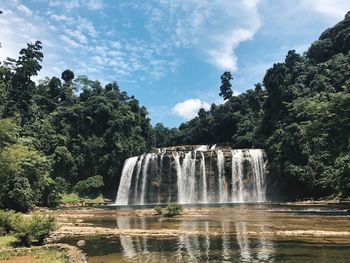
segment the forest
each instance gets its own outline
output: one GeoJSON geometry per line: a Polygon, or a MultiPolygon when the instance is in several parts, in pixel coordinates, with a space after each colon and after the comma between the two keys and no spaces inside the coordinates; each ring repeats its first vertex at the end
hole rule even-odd
{"type": "Polygon", "coordinates": [[[283,62],[275,63],[266,73],[261,83],[255,84],[255,88],[233,97],[234,76],[229,72],[222,73],[220,94],[226,102],[219,105],[212,104],[210,110],[199,109],[198,116],[176,128],[168,128],[159,123],[152,127],[147,111],[136,98],[121,90],[116,81],[103,86],[99,81],[91,80],[86,76],[77,76],[69,69],[63,71],[61,76],[44,79],[36,83],[32,80],[42,68],[41,63],[44,57],[41,41],[30,43],[21,50],[17,59],[9,58],[0,64],[0,208],[8,208],[20,211],[27,211],[35,206],[57,206],[63,193],[76,192],[81,196],[94,197],[100,194],[114,197],[124,161],[128,157],[148,152],[151,148],[185,144],[223,144],[238,148],[261,148],[266,150],[269,163],[269,174],[270,198],[289,200],[305,198],[335,197],[345,198],[350,196],[350,11],[341,22],[323,32],[317,41],[313,42],[305,54],[299,54],[290,49],[283,62]]]}

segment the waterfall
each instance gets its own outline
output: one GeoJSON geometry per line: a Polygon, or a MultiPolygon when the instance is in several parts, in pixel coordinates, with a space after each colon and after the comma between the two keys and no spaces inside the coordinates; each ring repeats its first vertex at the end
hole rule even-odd
{"type": "Polygon", "coordinates": [[[147,174],[150,159],[155,155],[153,154],[147,154],[145,158],[145,161],[142,170],[142,185],[140,199],[140,204],[144,204],[145,193],[147,178],[148,172],[147,174]]]}
{"type": "Polygon", "coordinates": [[[219,201],[220,203],[227,202],[228,195],[227,190],[227,184],[225,178],[225,158],[223,153],[222,150],[218,150],[217,153],[217,161],[218,175],[218,179],[219,197],[219,201]]]}
{"type": "Polygon", "coordinates": [[[251,149],[249,151],[251,163],[253,167],[252,171],[253,173],[253,178],[255,182],[254,187],[256,192],[256,196],[255,200],[259,202],[261,202],[265,201],[265,179],[264,175],[265,171],[264,166],[263,153],[261,150],[257,149],[251,149]]]}
{"type": "Polygon", "coordinates": [[[132,157],[126,160],[123,168],[116,200],[117,205],[139,204],[144,205],[148,204],[165,203],[171,200],[183,204],[240,202],[265,202],[266,174],[264,150],[258,149],[232,149],[228,147],[211,147],[203,145],[201,146],[179,146],[161,149],[152,153],[147,153],[136,157],[132,157]]]}
{"type": "Polygon", "coordinates": [[[141,172],[142,164],[142,163],[144,159],[145,155],[143,153],[143,156],[142,154],[137,162],[136,167],[136,177],[134,193],[134,202],[136,202],[138,197],[139,189],[138,191],[139,187],[139,180],[141,172]]]}
{"type": "Polygon", "coordinates": [[[120,184],[116,200],[116,204],[119,205],[127,205],[128,203],[128,199],[131,181],[135,165],[138,159],[138,157],[131,157],[125,161],[122,172],[122,176],[120,182],[120,184]]]}
{"type": "Polygon", "coordinates": [[[201,154],[201,162],[200,166],[201,178],[202,187],[201,196],[201,201],[202,203],[206,203],[208,202],[207,193],[207,187],[206,174],[205,161],[205,157],[202,151],[201,154]]]}
{"type": "Polygon", "coordinates": [[[243,181],[243,171],[242,166],[243,158],[243,154],[242,150],[238,149],[240,150],[233,150],[231,151],[232,155],[232,175],[231,179],[232,183],[231,200],[233,202],[242,202],[244,201],[243,192],[243,186],[244,188],[243,181]]]}
{"type": "Polygon", "coordinates": [[[183,160],[183,164],[179,166],[177,164],[178,172],[178,202],[181,203],[194,203],[195,201],[194,196],[195,198],[195,179],[196,151],[192,152],[191,150],[190,152],[186,153],[185,157],[183,160]],[[181,170],[180,172],[178,171],[181,170]]]}

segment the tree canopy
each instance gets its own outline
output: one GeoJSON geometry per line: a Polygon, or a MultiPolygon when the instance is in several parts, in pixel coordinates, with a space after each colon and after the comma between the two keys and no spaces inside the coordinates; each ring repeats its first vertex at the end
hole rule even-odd
{"type": "Polygon", "coordinates": [[[172,131],[176,136],[172,140],[179,144],[200,144],[221,143],[228,144],[236,148],[245,148],[258,147],[266,150],[270,166],[268,179],[270,183],[268,189],[272,197],[291,199],[309,197],[334,196],[349,197],[350,189],[350,161],[350,91],[350,11],[341,22],[323,32],[318,40],[313,43],[305,54],[301,55],[290,49],[283,62],[274,64],[266,73],[262,83],[256,84],[254,89],[249,90],[237,96],[232,96],[230,81],[233,77],[226,71],[221,77],[220,95],[227,100],[224,104],[218,105],[213,104],[208,111],[200,110],[197,117],[180,125],[178,131],[172,131]]]}
{"type": "Polygon", "coordinates": [[[35,205],[51,202],[57,203],[57,197],[48,195],[62,189],[61,185],[67,183],[70,190],[77,185],[81,186],[96,178],[103,180],[98,182],[102,191],[106,194],[110,193],[114,195],[116,191],[123,163],[126,158],[148,151],[153,146],[154,134],[146,108],[139,105],[139,101],[120,89],[116,82],[109,83],[104,88],[99,81],[94,81],[85,76],[79,76],[75,78],[74,73],[68,69],[62,72],[63,84],[58,77],[47,78],[36,83],[31,79],[40,71],[43,57],[41,41],[36,41],[20,51],[19,59],[9,59],[0,65],[0,176],[1,186],[0,207],[7,207],[19,210],[26,210],[35,205]]]}

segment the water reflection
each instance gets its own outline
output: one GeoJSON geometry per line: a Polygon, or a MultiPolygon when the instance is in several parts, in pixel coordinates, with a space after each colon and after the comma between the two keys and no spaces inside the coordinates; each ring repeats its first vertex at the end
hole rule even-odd
{"type": "MultiPolygon", "coordinates": [[[[188,231],[202,231],[200,235],[190,234],[192,235],[183,234],[178,237],[165,239],[159,238],[157,239],[144,236],[133,237],[122,235],[119,237],[124,259],[130,261],[137,261],[144,260],[150,262],[160,262],[162,258],[166,261],[173,262],[209,262],[213,261],[226,262],[270,262],[273,260],[274,250],[273,242],[267,237],[262,235],[253,237],[249,235],[249,224],[245,221],[233,222],[222,220],[223,221],[203,220],[182,220],[178,226],[179,230],[188,231]],[[172,253],[167,255],[167,251],[172,253]]],[[[117,217],[117,225],[119,229],[128,229],[132,228],[145,229],[151,229],[151,223],[144,218],[126,217],[117,217]]],[[[266,228],[261,225],[257,225],[254,232],[262,233],[266,228]]]]}
{"type": "MultiPolygon", "coordinates": [[[[256,239],[249,238],[247,228],[247,222],[239,222],[235,224],[237,232],[236,235],[238,246],[239,244],[240,260],[242,262],[252,262],[256,261],[263,262],[269,262],[272,260],[274,253],[274,249],[272,240],[269,240],[265,235],[261,235],[256,239]]],[[[264,232],[265,228],[264,226],[258,226],[259,232],[264,232]]]]}

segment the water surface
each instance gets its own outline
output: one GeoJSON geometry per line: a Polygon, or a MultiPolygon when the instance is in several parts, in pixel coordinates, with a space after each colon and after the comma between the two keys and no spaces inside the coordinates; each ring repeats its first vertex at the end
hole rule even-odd
{"type": "Polygon", "coordinates": [[[60,241],[74,244],[81,239],[86,240],[86,245],[82,248],[87,255],[90,262],[230,262],[350,262],[350,243],[349,236],[322,237],[308,236],[285,236],[270,234],[278,231],[295,230],[344,231],[350,231],[350,218],[347,206],[293,206],[260,204],[262,205],[243,205],[197,208],[196,213],[186,215],[180,218],[169,219],[157,216],[146,216],[142,217],[134,215],[122,216],[112,216],[105,212],[100,216],[84,219],[86,223],[102,227],[124,229],[163,230],[172,229],[181,230],[181,234],[174,236],[127,235],[108,237],[85,237],[67,238],[60,241]]]}

